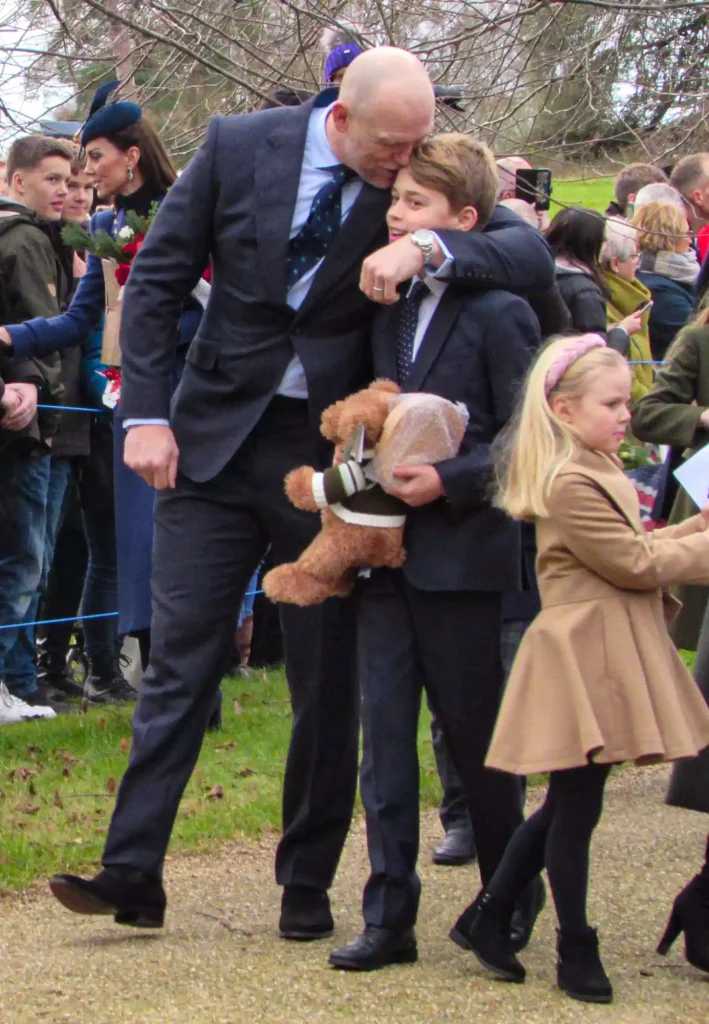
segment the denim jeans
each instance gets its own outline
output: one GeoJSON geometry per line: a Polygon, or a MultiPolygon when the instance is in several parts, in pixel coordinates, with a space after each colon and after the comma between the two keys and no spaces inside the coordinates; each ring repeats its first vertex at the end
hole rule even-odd
{"type": "MultiPolygon", "coordinates": [[[[0,626],[12,626],[13,628],[0,629],[0,680],[5,679],[8,654],[14,646],[21,631],[20,623],[34,621],[33,601],[41,582],[43,570],[50,471],[50,458],[43,456],[34,458],[3,451],[0,455],[0,626]]],[[[25,692],[32,692],[36,687],[35,679],[25,692]]]]}
{"type": "MultiPolygon", "coordinates": [[[[23,621],[31,624],[37,620],[41,596],[46,588],[57,536],[61,522],[65,496],[72,470],[70,458],[50,458],[49,463],[49,474],[45,505],[45,527],[41,575],[23,621]]],[[[20,697],[28,696],[37,689],[37,673],[34,625],[25,624],[17,632],[14,644],[6,653],[4,670],[5,682],[10,692],[20,697]]]]}

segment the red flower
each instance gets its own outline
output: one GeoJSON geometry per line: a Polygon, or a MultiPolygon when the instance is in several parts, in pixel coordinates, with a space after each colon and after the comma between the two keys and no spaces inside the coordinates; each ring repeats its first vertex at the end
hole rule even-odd
{"type": "Polygon", "coordinates": [[[210,263],[206,268],[202,274],[202,279],[211,284],[212,278],[212,267],[210,263]]]}
{"type": "Polygon", "coordinates": [[[114,382],[121,383],[121,369],[118,367],[106,367],[102,372],[103,374],[109,381],[114,382]]]}
{"type": "Polygon", "coordinates": [[[130,263],[120,263],[115,272],[116,279],[120,286],[124,286],[126,284],[130,270],[130,263]]]}
{"type": "Polygon", "coordinates": [[[134,240],[128,243],[121,248],[121,250],[126,256],[133,257],[137,254],[141,247],[144,239],[144,235],[136,235],[134,240]]]}

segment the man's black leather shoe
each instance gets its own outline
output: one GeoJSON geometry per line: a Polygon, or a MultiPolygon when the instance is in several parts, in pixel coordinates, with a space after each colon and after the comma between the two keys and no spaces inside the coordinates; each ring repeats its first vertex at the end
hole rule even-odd
{"type": "Polygon", "coordinates": [[[330,908],[329,898],[326,891],[304,886],[288,885],[283,889],[279,927],[279,934],[283,938],[299,941],[309,941],[329,937],[334,932],[334,924],[330,908]]]}
{"type": "Polygon", "coordinates": [[[113,915],[116,923],[145,928],[159,928],[163,926],[166,903],[166,897],[162,884],[138,871],[127,867],[112,867],[104,870],[91,880],[68,874],[53,875],[49,883],[51,891],[63,906],[76,913],[94,915],[113,915]]]}
{"type": "Polygon", "coordinates": [[[475,861],[477,853],[472,832],[466,829],[450,829],[440,843],[434,850],[432,858],[434,864],[445,866],[460,866],[475,861]]]}
{"type": "Polygon", "coordinates": [[[546,891],[542,876],[537,876],[525,889],[516,903],[510,926],[511,947],[515,953],[521,952],[529,943],[537,919],[545,905],[546,899],[546,891]]]}
{"type": "Polygon", "coordinates": [[[338,969],[361,971],[372,971],[392,964],[415,963],[418,957],[415,933],[413,929],[399,931],[367,925],[364,930],[355,940],[331,953],[329,959],[330,965],[338,969]]]}

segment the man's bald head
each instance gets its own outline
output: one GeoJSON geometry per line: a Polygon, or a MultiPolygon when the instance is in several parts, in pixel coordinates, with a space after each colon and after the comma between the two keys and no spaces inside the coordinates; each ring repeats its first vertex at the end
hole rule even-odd
{"type": "Polygon", "coordinates": [[[516,172],[520,169],[527,169],[531,168],[531,164],[525,159],[520,156],[510,156],[501,158],[497,162],[499,185],[499,199],[507,199],[516,198],[516,172]]]}
{"type": "Polygon", "coordinates": [[[435,100],[432,84],[422,63],[411,53],[394,47],[379,47],[367,51],[358,56],[346,70],[337,100],[328,119],[327,132],[330,144],[338,158],[371,184],[381,188],[391,187],[399,170],[406,165],[415,146],[430,134],[434,124],[435,100]]]}
{"type": "Polygon", "coordinates": [[[382,94],[390,95],[400,93],[416,103],[421,102],[430,106],[431,118],[435,108],[435,97],[429,76],[420,60],[408,51],[399,48],[382,46],[371,49],[359,55],[346,70],[340,89],[339,100],[356,115],[365,114],[382,101],[382,94]]]}

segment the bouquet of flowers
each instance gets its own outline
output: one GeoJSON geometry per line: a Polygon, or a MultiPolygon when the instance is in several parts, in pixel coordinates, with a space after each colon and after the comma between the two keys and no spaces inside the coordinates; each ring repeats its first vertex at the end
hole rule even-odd
{"type": "Polygon", "coordinates": [[[109,366],[120,366],[121,358],[119,341],[120,335],[120,320],[123,289],[128,278],[132,261],[141,247],[160,204],[154,202],[146,218],[132,210],[126,211],[126,223],[114,236],[103,229],[91,234],[75,222],[70,222],[62,229],[62,240],[77,252],[88,252],[102,261],[106,294],[106,311],[104,325],[102,351],[102,361],[109,366]]]}

